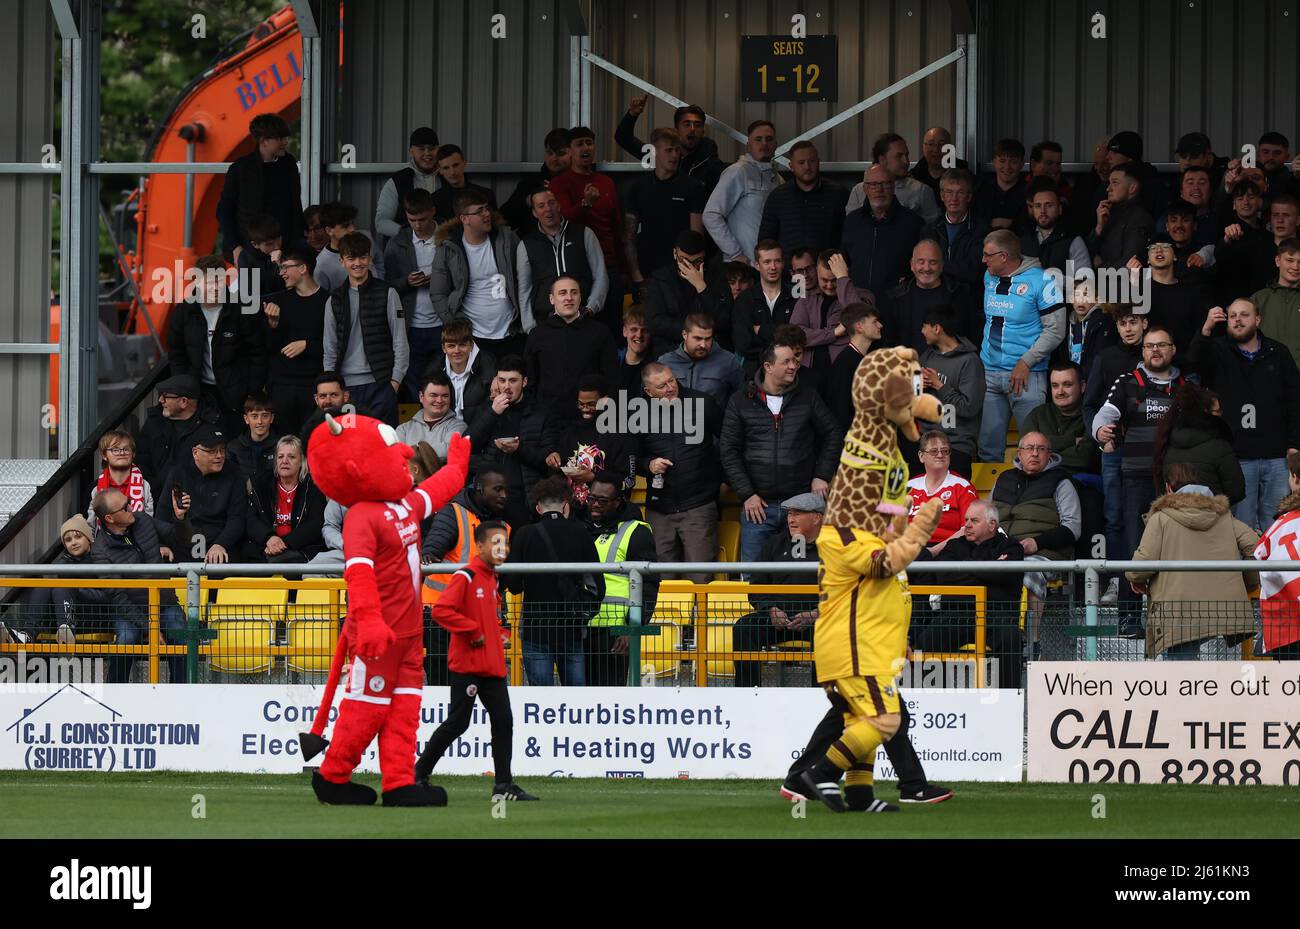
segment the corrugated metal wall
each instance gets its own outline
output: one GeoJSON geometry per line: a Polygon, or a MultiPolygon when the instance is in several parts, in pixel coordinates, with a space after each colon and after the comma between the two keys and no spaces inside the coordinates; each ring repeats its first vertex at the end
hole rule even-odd
{"type": "MultiPolygon", "coordinates": [[[[567,125],[569,116],[569,36],[556,0],[378,0],[369,4],[348,3],[345,14],[343,80],[340,88],[336,143],[329,158],[337,162],[339,145],[355,144],[358,162],[405,160],[409,130],[420,125],[433,125],[442,141],[459,143],[471,162],[541,162],[544,134],[556,125],[567,125]],[[492,39],[492,16],[505,15],[506,37],[492,39]]],[[[359,225],[368,226],[382,178],[352,180],[339,176],[343,198],[360,207],[359,225]]],[[[508,195],[515,180],[503,178],[496,182],[499,195],[508,195]]],[[[325,190],[332,190],[335,179],[328,179],[325,190]]]]}
{"type": "Polygon", "coordinates": [[[1297,102],[1300,97],[1296,52],[1300,39],[1300,2],[1293,0],[1117,0],[1000,0],[982,5],[980,69],[986,110],[981,119],[982,160],[988,160],[994,140],[1009,135],[1030,143],[1049,137],[1063,144],[1066,161],[1088,161],[1098,136],[1127,128],[1143,135],[1147,161],[1172,162],[1177,139],[1188,131],[1206,131],[1220,156],[1235,154],[1266,130],[1282,131],[1297,145],[1297,102]],[[1107,39],[1091,38],[1093,13],[1105,15],[1107,39]]]}
{"type": "MultiPolygon", "coordinates": [[[[0,342],[48,342],[49,337],[51,193],[53,181],[40,175],[0,175],[0,342]]],[[[0,162],[40,162],[43,145],[53,140],[55,36],[48,3],[29,0],[0,0],[0,72],[0,85],[10,90],[0,97],[0,162]]],[[[49,436],[42,424],[42,406],[49,402],[49,357],[39,355],[0,355],[0,458],[49,458],[49,436]]]]}
{"type": "MultiPolygon", "coordinates": [[[[742,132],[753,119],[766,118],[775,123],[779,143],[827,119],[956,49],[948,0],[836,0],[741,2],[737,0],[637,0],[615,3],[596,1],[592,19],[592,51],[684,100],[702,105],[711,114],[742,132]],[[804,13],[809,35],[834,34],[838,39],[838,101],[833,103],[745,103],[741,101],[740,35],[789,34],[794,13],[804,13]]],[[[928,127],[938,124],[953,128],[955,72],[951,65],[814,140],[823,161],[867,161],[874,138],[887,131],[900,132],[909,142],[914,157],[920,157],[920,138],[928,127]]],[[[603,71],[596,71],[593,113],[603,158],[631,160],[612,143],[612,133],[636,89],[603,71]]],[[[673,109],[657,101],[638,122],[648,138],[648,126],[672,124],[673,109]]],[[[738,157],[744,147],[717,129],[711,131],[725,162],[738,157]]]]}

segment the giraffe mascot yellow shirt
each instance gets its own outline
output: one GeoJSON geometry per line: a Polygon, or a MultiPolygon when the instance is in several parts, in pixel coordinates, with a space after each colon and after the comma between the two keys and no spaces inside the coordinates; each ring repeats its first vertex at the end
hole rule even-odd
{"type": "Polygon", "coordinates": [[[821,567],[818,575],[820,608],[814,638],[816,674],[833,705],[843,713],[845,729],[821,762],[806,772],[807,783],[836,812],[846,809],[838,784],[840,772],[847,772],[847,786],[871,789],[875,750],[898,731],[900,720],[897,680],[905,661],[912,602],[904,571],[928,541],[941,515],[941,500],[929,501],[908,525],[906,485],[908,471],[897,445],[896,427],[914,442],[919,436],[916,419],[939,421],[941,414],[939,400],[922,392],[920,367],[914,349],[892,347],[867,354],[859,365],[852,383],[855,416],[843,445],[840,465],[829,492],[826,516],[817,541],[821,567]]]}

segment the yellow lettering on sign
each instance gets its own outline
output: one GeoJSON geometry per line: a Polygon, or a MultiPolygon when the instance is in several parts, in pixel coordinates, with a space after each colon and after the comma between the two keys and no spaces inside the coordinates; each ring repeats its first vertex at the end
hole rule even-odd
{"type": "Polygon", "coordinates": [[[773,54],[778,56],[783,55],[803,55],[805,50],[803,41],[773,41],[772,46],[773,54]]]}

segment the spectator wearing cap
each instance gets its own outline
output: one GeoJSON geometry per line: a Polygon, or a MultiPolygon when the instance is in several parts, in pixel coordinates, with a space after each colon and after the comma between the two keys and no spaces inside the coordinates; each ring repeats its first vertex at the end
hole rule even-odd
{"type": "Polygon", "coordinates": [[[438,149],[436,155],[436,170],[441,180],[438,190],[433,193],[433,204],[438,222],[446,222],[456,217],[455,200],[467,192],[473,191],[483,196],[495,212],[496,208],[495,195],[491,188],[477,184],[469,180],[465,172],[467,158],[459,146],[452,144],[443,144],[438,149]]]}
{"type": "MultiPolygon", "coordinates": [[[[706,195],[711,194],[726,166],[720,160],[716,143],[707,136],[707,115],[701,107],[693,105],[678,107],[674,114],[674,127],[680,136],[682,153],[679,170],[688,176],[699,180],[705,185],[706,195]]],[[[615,133],[615,142],[638,161],[644,156],[644,143],[635,136],[635,124],[640,114],[645,111],[648,95],[643,93],[633,98],[615,133]]]]}
{"type": "Polygon", "coordinates": [[[627,280],[622,240],[623,224],[617,192],[612,178],[595,170],[596,158],[595,135],[589,127],[578,126],[569,131],[569,169],[551,179],[549,190],[556,196],[563,219],[578,223],[592,230],[600,244],[609,283],[600,319],[614,332],[619,332],[627,280]]]}
{"type": "Polygon", "coordinates": [[[1075,281],[1078,272],[1085,272],[1092,267],[1091,256],[1082,237],[1075,235],[1062,220],[1064,205],[1055,182],[1046,177],[1039,177],[1030,182],[1026,192],[1029,215],[1032,225],[1021,237],[1022,255],[1037,258],[1044,269],[1052,269],[1061,274],[1064,281],[1075,281]]]}
{"type": "MultiPolygon", "coordinates": [[[[47,628],[54,633],[59,645],[75,645],[78,625],[83,632],[93,630],[99,620],[107,619],[106,607],[111,591],[89,585],[78,585],[76,579],[70,579],[68,587],[43,587],[30,589],[19,614],[28,621],[23,624],[28,630],[37,631],[47,628]]],[[[61,525],[59,538],[64,550],[52,561],[55,566],[93,564],[91,552],[96,534],[85,517],[76,514],[61,525]]],[[[20,642],[30,640],[22,635],[14,636],[0,622],[0,644],[9,643],[15,636],[20,642]]]]}
{"type": "Polygon", "coordinates": [[[156,518],[160,539],[184,559],[188,557],[214,564],[226,563],[235,559],[245,538],[247,502],[245,483],[233,468],[227,468],[226,435],[214,427],[206,426],[196,436],[190,462],[177,464],[162,483],[168,496],[157,510],[156,518]]]}
{"type": "Polygon", "coordinates": [[[1107,160],[1112,171],[1123,164],[1140,185],[1139,197],[1144,208],[1152,217],[1160,215],[1164,210],[1168,200],[1167,189],[1161,180],[1156,168],[1143,160],[1143,140],[1138,133],[1131,131],[1121,131],[1111,137],[1107,147],[1107,160]]]}
{"type": "Polygon", "coordinates": [[[715,262],[706,264],[706,239],[694,230],[685,230],[678,234],[674,245],[672,262],[651,274],[644,290],[644,308],[647,325],[653,337],[652,353],[656,358],[672,351],[679,342],[686,318],[698,314],[707,315],[714,323],[714,329],[730,338],[733,302],[723,269],[715,262]]]}
{"type": "Polygon", "coordinates": [[[971,209],[989,223],[992,229],[1011,229],[1019,234],[1027,224],[1025,204],[1027,185],[1022,173],[1025,160],[1025,148],[1022,142],[1013,138],[1004,138],[997,142],[993,151],[994,173],[985,176],[975,192],[971,209]]]}
{"type": "MultiPolygon", "coordinates": [[[[737,652],[750,652],[787,642],[811,642],[818,614],[817,594],[750,594],[749,601],[753,611],[738,618],[733,628],[733,649],[737,652]]],[[[814,563],[818,561],[817,538],[822,526],[825,510],[825,498],[819,494],[807,492],[785,499],[779,506],[784,512],[784,526],[765,541],[757,560],[766,563],[814,563]]],[[[804,572],[778,571],[755,572],[750,579],[752,584],[773,585],[809,585],[815,583],[814,575],[804,572]]],[[[761,686],[761,662],[752,660],[735,661],[735,687],[749,688],[761,686]]]]}
{"type": "Polygon", "coordinates": [[[158,496],[162,498],[163,492],[160,483],[165,475],[175,464],[189,460],[195,435],[201,427],[213,424],[217,419],[215,411],[200,403],[200,392],[197,378],[187,375],[175,375],[160,382],[157,387],[158,404],[148,410],[137,444],[136,462],[147,482],[159,488],[158,496]]]}
{"type": "Polygon", "coordinates": [[[249,130],[255,144],[253,151],[233,162],[227,171],[216,213],[222,237],[222,253],[234,264],[243,249],[253,247],[246,228],[256,215],[269,213],[279,224],[285,244],[299,244],[303,239],[303,219],[298,164],[286,149],[291,132],[288,123],[278,115],[263,112],[250,121],[249,130]]]}
{"type": "Polygon", "coordinates": [[[402,304],[409,352],[409,360],[406,376],[400,390],[402,400],[417,397],[421,389],[419,382],[426,371],[439,357],[443,322],[434,307],[430,293],[431,272],[437,247],[435,213],[431,195],[423,189],[415,188],[403,195],[402,209],[406,223],[389,241],[385,249],[384,264],[387,283],[397,292],[402,304]]]}
{"type": "Polygon", "coordinates": [[[1093,265],[1098,268],[1121,269],[1144,249],[1154,230],[1154,219],[1141,200],[1141,180],[1130,162],[1113,166],[1108,178],[1106,198],[1095,208],[1096,222],[1093,232],[1088,236],[1087,245],[1093,257],[1093,265]]]}
{"type": "Polygon", "coordinates": [[[265,326],[260,308],[248,314],[227,288],[226,265],[220,256],[212,255],[197,260],[195,268],[203,275],[190,290],[184,302],[174,308],[167,321],[167,343],[171,370],[178,375],[191,375],[199,381],[202,399],[218,413],[222,427],[229,431],[237,430],[241,421],[243,400],[251,392],[262,389],[266,379],[265,326]]]}
{"type": "Polygon", "coordinates": [[[753,380],[732,395],[725,409],[720,446],[724,475],[742,503],[739,560],[756,561],[767,539],[780,531],[781,500],[808,491],[824,496],[836,471],[843,433],[821,397],[801,385],[797,378],[799,363],[794,350],[786,346],[768,346],[753,380]]]}
{"type": "Polygon", "coordinates": [[[1226,170],[1229,158],[1215,155],[1210,138],[1203,132],[1196,131],[1181,135],[1175,147],[1175,156],[1181,172],[1185,173],[1189,168],[1196,167],[1204,170],[1209,178],[1211,192],[1218,187],[1226,170]]]}
{"type": "Polygon", "coordinates": [[[549,188],[550,180],[566,170],[570,164],[569,145],[569,134],[567,128],[557,127],[547,132],[543,144],[544,160],[538,171],[521,179],[508,199],[501,207],[500,211],[517,235],[521,238],[534,228],[535,222],[528,198],[538,191],[549,188]]]}
{"type": "Polygon", "coordinates": [[[757,120],[748,125],[746,151],[736,162],[724,170],[706,205],[703,218],[705,227],[727,261],[751,262],[759,236],[759,228],[767,198],[782,182],[772,162],[776,147],[776,132],[773,124],[766,120],[757,120]]]}
{"type": "Polygon", "coordinates": [[[408,165],[388,177],[380,192],[376,206],[374,227],[377,234],[387,239],[394,237],[409,224],[403,204],[406,194],[413,190],[420,189],[432,195],[438,186],[437,159],[439,140],[436,132],[431,127],[420,127],[411,132],[408,141],[408,165]]]}

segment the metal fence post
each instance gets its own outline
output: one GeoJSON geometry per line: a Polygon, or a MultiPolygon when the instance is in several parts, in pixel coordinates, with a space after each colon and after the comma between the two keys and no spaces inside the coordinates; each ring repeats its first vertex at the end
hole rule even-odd
{"type": "Polygon", "coordinates": [[[186,683],[195,683],[198,677],[200,612],[200,578],[198,572],[190,569],[186,574],[187,582],[186,592],[187,638],[186,683]]]}
{"type": "MultiPolygon", "coordinates": [[[[639,627],[642,623],[644,593],[642,573],[633,567],[629,572],[629,605],[626,621],[627,626],[639,627]]],[[[634,629],[628,637],[629,658],[627,686],[641,687],[641,635],[634,629]]]]}
{"type": "Polygon", "coordinates": [[[1099,623],[1100,575],[1096,567],[1086,567],[1085,572],[1084,594],[1085,600],[1085,622],[1090,632],[1085,643],[1085,660],[1094,661],[1098,659],[1098,646],[1096,628],[1099,623]]]}

